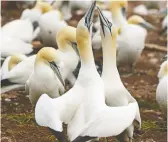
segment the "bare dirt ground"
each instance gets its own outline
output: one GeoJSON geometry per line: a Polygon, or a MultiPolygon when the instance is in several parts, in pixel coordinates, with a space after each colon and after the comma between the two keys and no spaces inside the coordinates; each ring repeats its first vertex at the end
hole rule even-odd
{"type": "MultiPolygon", "coordinates": [[[[139,104],[140,108],[141,115],[142,121],[142,127],[140,131],[136,130],[133,142],[167,142],[167,122],[160,110],[157,104],[155,99],[155,95],[156,89],[158,82],[157,74],[161,63],[162,63],[161,59],[165,56],[166,52],[161,52],[157,50],[151,50],[145,49],[142,54],[135,68],[135,74],[128,77],[121,76],[123,82],[125,86],[129,91],[137,100],[139,104]]],[[[2,142],[55,142],[56,140],[54,136],[49,132],[48,128],[40,127],[35,123],[34,116],[34,109],[31,105],[27,96],[25,93],[24,89],[18,89],[2,94],[1,95],[1,129],[1,138],[2,142]]],[[[167,43],[167,38],[158,34],[160,32],[150,31],[146,40],[146,43],[156,44],[157,45],[166,47],[167,43]]],[[[2,24],[3,24],[14,19],[19,18],[21,10],[16,8],[14,9],[2,9],[2,24]]],[[[147,21],[160,28],[161,22],[163,19],[163,17],[155,15],[150,15],[144,17],[147,21]]],[[[95,51],[96,61],[102,63],[102,55],[101,51],[95,51]]],[[[129,8],[128,15],[132,15],[131,8],[138,4],[136,2],[129,2],[129,8]]],[[[115,138],[110,137],[108,140],[110,142],[116,141],[115,138]]],[[[121,67],[121,70],[125,71],[126,69],[125,67],[121,67]]],[[[103,137],[102,139],[99,141],[103,141],[103,137]]]]}

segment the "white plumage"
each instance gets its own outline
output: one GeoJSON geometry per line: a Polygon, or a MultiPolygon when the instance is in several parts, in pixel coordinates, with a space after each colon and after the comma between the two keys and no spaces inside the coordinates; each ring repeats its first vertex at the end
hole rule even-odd
{"type": "Polygon", "coordinates": [[[157,87],[156,94],[156,99],[158,104],[159,104],[162,111],[165,115],[167,118],[167,106],[168,102],[167,93],[167,89],[168,83],[167,85],[168,81],[168,71],[167,73],[168,67],[168,61],[166,61],[162,63],[159,73],[158,72],[159,83],[157,87]]]}
{"type": "Polygon", "coordinates": [[[34,69],[28,80],[27,80],[25,88],[27,93],[29,94],[29,98],[32,104],[35,105],[38,99],[42,94],[47,93],[50,97],[54,98],[60,96],[64,91],[64,87],[60,80],[59,79],[56,74],[62,71],[62,68],[63,64],[61,63],[59,53],[53,48],[49,47],[45,47],[40,50],[36,56],[35,63],[33,64],[34,68],[34,69]]]}
{"type": "Polygon", "coordinates": [[[3,26],[1,30],[1,33],[4,37],[4,35],[9,36],[13,38],[16,38],[24,41],[25,42],[31,42],[33,39],[34,38],[33,35],[34,32],[32,23],[28,20],[23,20],[17,19],[19,20],[15,20],[8,23],[3,26]]]}
{"type": "Polygon", "coordinates": [[[58,10],[54,10],[49,12],[48,12],[42,15],[39,21],[40,33],[39,32],[40,39],[41,39],[44,46],[49,46],[56,47],[57,43],[56,45],[56,35],[58,31],[68,25],[67,24],[63,19],[62,20],[61,14],[58,10]]]}
{"type": "Polygon", "coordinates": [[[1,47],[0,45],[1,55],[2,57],[6,57],[20,53],[23,54],[30,54],[33,50],[32,45],[28,43],[26,43],[20,39],[19,39],[12,37],[4,35],[1,32],[1,47]]]}
{"type": "Polygon", "coordinates": [[[11,82],[15,83],[22,84],[24,85],[29,77],[33,70],[34,65],[35,55],[33,55],[33,56],[25,58],[24,60],[19,63],[9,71],[3,75],[2,79],[7,79],[11,82]]]}

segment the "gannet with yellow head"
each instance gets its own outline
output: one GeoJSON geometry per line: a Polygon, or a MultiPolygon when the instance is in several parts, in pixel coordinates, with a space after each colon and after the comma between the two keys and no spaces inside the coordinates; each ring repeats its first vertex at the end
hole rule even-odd
{"type": "Polygon", "coordinates": [[[60,51],[61,57],[61,58],[64,63],[65,69],[64,67],[62,75],[64,79],[68,79],[68,81],[72,84],[70,85],[74,85],[74,84],[76,80],[75,75],[74,77],[73,73],[77,66],[79,61],[79,55],[76,42],[76,28],[70,26],[66,26],[66,27],[62,29],[58,32],[56,36],[56,40],[58,45],[58,50],[60,51]]]}
{"type": "Polygon", "coordinates": [[[159,83],[157,87],[156,94],[156,100],[160,107],[162,111],[165,115],[167,118],[167,110],[168,100],[167,91],[168,75],[168,62],[166,58],[166,62],[165,60],[161,65],[158,75],[159,81],[159,83]]]}
{"type": "Polygon", "coordinates": [[[24,56],[26,55],[21,54],[17,54],[17,55],[10,56],[5,59],[2,65],[1,70],[1,79],[2,79],[4,74],[5,74],[11,70],[13,68],[19,63],[28,57],[24,56]]]}
{"type": "Polygon", "coordinates": [[[9,80],[8,81],[13,83],[20,84],[24,85],[29,77],[33,70],[33,66],[35,58],[35,55],[28,57],[27,57],[24,55],[20,54],[16,54],[16,55],[11,56],[9,60],[8,61],[8,71],[3,74],[1,82],[2,82],[2,86],[4,81],[5,83],[5,80],[9,80]]]}
{"type": "MultiPolygon", "coordinates": [[[[103,14],[98,8],[99,13],[101,28],[102,47],[103,51],[103,65],[102,78],[104,82],[105,90],[105,95],[106,103],[107,105],[112,107],[121,106],[125,106],[130,105],[128,104],[132,102],[136,102],[136,101],[127,90],[124,86],[120,78],[120,76],[117,68],[116,55],[117,48],[116,47],[117,42],[118,30],[103,14]]],[[[121,141],[130,141],[133,139],[133,135],[134,127],[132,123],[123,133],[118,136],[118,139],[121,141]]],[[[137,111],[134,117],[137,122],[141,125],[141,121],[138,104],[136,109],[137,111]]]]}
{"type": "Polygon", "coordinates": [[[63,64],[60,59],[60,55],[56,49],[49,47],[45,47],[41,49],[36,56],[35,62],[34,65],[34,70],[27,81],[25,86],[26,90],[26,91],[29,95],[29,98],[32,104],[35,105],[38,99],[43,93],[47,93],[49,96],[53,98],[58,97],[64,92],[64,81],[60,72],[61,72],[63,65],[63,64]]]}
{"type": "Polygon", "coordinates": [[[112,18],[115,25],[119,28],[120,28],[119,33],[120,33],[117,40],[118,49],[117,50],[117,61],[118,65],[124,64],[128,64],[131,68],[133,73],[134,70],[133,70],[136,63],[136,62],[140,56],[142,51],[144,48],[145,39],[147,35],[147,33],[146,29],[143,28],[144,26],[149,28],[156,29],[152,25],[148,23],[140,17],[138,16],[132,16],[129,20],[128,22],[126,19],[126,11],[128,4],[127,0],[121,1],[115,1],[111,0],[109,5],[109,9],[112,13],[112,18]]]}

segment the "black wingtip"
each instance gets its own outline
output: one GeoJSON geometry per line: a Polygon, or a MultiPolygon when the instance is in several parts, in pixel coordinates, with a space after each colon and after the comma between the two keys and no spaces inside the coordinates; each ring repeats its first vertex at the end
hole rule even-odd
{"type": "Polygon", "coordinates": [[[78,137],[74,140],[71,142],[84,142],[88,141],[92,139],[95,139],[97,137],[84,136],[85,137],[80,136],[78,137]]]}
{"type": "Polygon", "coordinates": [[[63,132],[56,131],[50,128],[49,129],[52,133],[59,141],[60,142],[67,142],[66,138],[63,132]]]}
{"type": "Polygon", "coordinates": [[[11,82],[7,79],[2,79],[1,82],[1,89],[3,87],[13,85],[18,83],[13,83],[11,82]]]}

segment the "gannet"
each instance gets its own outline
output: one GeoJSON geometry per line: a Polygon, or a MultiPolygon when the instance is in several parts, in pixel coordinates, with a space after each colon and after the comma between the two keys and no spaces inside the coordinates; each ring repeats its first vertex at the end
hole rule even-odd
{"type": "Polygon", "coordinates": [[[137,60],[141,54],[141,53],[144,48],[145,39],[147,35],[147,33],[146,29],[145,29],[140,26],[144,26],[150,28],[154,28],[154,26],[153,26],[138,16],[135,16],[131,18],[131,19],[127,21],[126,19],[126,15],[127,1],[125,0],[123,1],[111,1],[110,4],[109,8],[112,13],[112,18],[115,25],[119,28],[120,28],[120,33],[117,40],[118,49],[117,50],[117,63],[118,65],[125,64],[129,65],[132,70],[132,72],[134,71],[134,67],[136,63],[137,60]]]}
{"type": "Polygon", "coordinates": [[[44,13],[45,13],[51,10],[52,8],[52,7],[49,3],[45,2],[37,1],[36,5],[31,9],[25,9],[22,13],[20,19],[24,19],[22,20],[28,19],[33,25],[34,29],[36,29],[38,27],[39,23],[40,16],[44,13]]]}
{"type": "Polygon", "coordinates": [[[162,32],[165,36],[167,33],[167,27],[168,15],[166,15],[163,20],[162,23],[162,32]]]}
{"type": "Polygon", "coordinates": [[[35,105],[38,99],[43,93],[47,93],[50,97],[54,98],[60,96],[64,91],[64,82],[63,80],[60,72],[61,72],[63,65],[63,64],[60,59],[60,55],[58,51],[51,47],[44,47],[38,52],[36,56],[34,65],[34,69],[28,80],[27,79],[25,87],[27,94],[29,94],[29,98],[32,104],[35,105]]]}
{"type": "Polygon", "coordinates": [[[14,20],[6,24],[2,27],[0,31],[3,37],[4,36],[8,36],[10,37],[19,39],[25,42],[29,43],[34,39],[35,39],[37,35],[36,34],[36,33],[33,28],[33,26],[29,20],[25,20],[17,19],[18,20],[14,20]]]}
{"type": "MultiPolygon", "coordinates": [[[[105,95],[106,103],[107,105],[112,107],[121,106],[126,106],[131,102],[136,102],[136,101],[127,90],[124,86],[120,78],[119,73],[117,68],[116,59],[116,53],[117,49],[116,48],[116,44],[118,32],[116,28],[103,14],[100,10],[99,8],[98,8],[100,20],[101,28],[102,47],[103,51],[103,65],[102,78],[104,82],[105,90],[105,95]]],[[[130,142],[133,137],[133,134],[134,128],[133,124],[127,128],[121,136],[121,138],[119,135],[119,139],[122,141],[127,141],[128,138],[130,142]]],[[[141,125],[141,121],[138,104],[137,106],[137,112],[135,116],[134,116],[136,121],[141,125]]]]}
{"type": "MultiPolygon", "coordinates": [[[[90,71],[95,70],[97,70],[88,64],[84,63],[90,60],[94,63],[92,52],[91,51],[88,55],[88,50],[93,50],[89,47],[83,47],[84,45],[81,47],[82,40],[84,40],[88,38],[88,30],[86,30],[86,27],[82,26],[81,27],[79,23],[79,27],[77,29],[78,36],[76,37],[78,38],[77,43],[80,56],[81,60],[81,67],[79,72],[78,77],[73,87],[67,92],[61,96],[57,98],[53,99],[48,96],[50,94],[42,94],[38,101],[37,102],[35,109],[35,119],[38,125],[42,126],[49,127],[56,136],[61,142],[66,142],[65,137],[63,133],[63,128],[62,124],[63,122],[67,124],[72,118],[80,104],[82,103],[83,97],[89,90],[89,89],[92,85],[92,82],[90,82],[92,75],[90,71]],[[81,28],[84,27],[83,31],[87,31],[84,33],[87,37],[80,36],[81,32],[79,31],[83,29],[81,28]],[[81,40],[80,44],[79,40],[81,40]]],[[[81,23],[85,22],[86,26],[90,29],[89,27],[91,26],[92,22],[91,22],[93,15],[93,11],[95,7],[95,3],[93,3],[91,7],[89,9],[80,23],[81,23]]]]}
{"type": "Polygon", "coordinates": [[[6,81],[7,79],[10,82],[18,84],[22,84],[24,85],[29,77],[33,70],[34,65],[35,55],[28,57],[27,58],[23,55],[13,55],[15,56],[11,56],[11,57],[8,64],[8,72],[5,72],[2,77],[1,83],[6,81]]]}
{"type": "Polygon", "coordinates": [[[17,54],[17,55],[10,56],[5,59],[2,65],[1,70],[1,77],[2,79],[3,75],[7,73],[14,67],[19,63],[28,57],[24,56],[26,55],[21,54],[17,54]]]}
{"type": "Polygon", "coordinates": [[[66,79],[72,84],[70,85],[74,85],[74,84],[76,80],[75,75],[74,77],[73,72],[76,68],[78,64],[79,60],[79,55],[76,43],[76,28],[69,26],[67,26],[63,28],[57,33],[56,38],[57,43],[59,52],[60,52],[61,58],[64,64],[64,67],[62,72],[62,76],[64,80],[66,79]]]}
{"type": "MultiPolygon", "coordinates": [[[[84,86],[89,88],[88,89],[86,88],[82,103],[80,105],[72,119],[68,124],[68,137],[69,135],[71,141],[74,142],[84,142],[93,138],[98,137],[103,137],[114,136],[119,134],[129,126],[131,125],[135,117],[137,108],[137,103],[132,101],[131,100],[127,106],[115,107],[110,107],[105,104],[104,86],[103,81],[97,71],[95,66],[92,49],[91,44],[91,40],[90,25],[92,24],[89,24],[89,29],[87,23],[86,25],[82,18],[77,27],[77,40],[79,48],[82,48],[86,53],[82,55],[88,54],[90,58],[86,60],[88,61],[83,62],[83,66],[85,66],[88,68],[84,71],[86,72],[90,72],[91,73],[86,76],[88,79],[88,84],[84,86]],[[87,67],[89,64],[89,68],[87,67]]],[[[112,33],[112,38],[110,33],[109,31],[107,36],[109,36],[114,40],[116,40],[115,37],[117,30],[111,26],[113,25],[109,23],[106,23],[107,21],[108,20],[104,21],[104,17],[101,17],[101,22],[107,24],[103,27],[105,28],[105,26],[109,28],[108,30],[113,32],[112,33]]],[[[107,33],[107,29],[104,29],[104,31],[105,37],[107,33]]]]}
{"type": "Polygon", "coordinates": [[[28,55],[33,53],[34,51],[32,44],[26,43],[20,39],[19,39],[12,37],[4,35],[1,34],[0,39],[1,37],[1,44],[0,48],[1,52],[1,57],[6,57],[20,53],[23,54],[28,55]]]}
{"type": "Polygon", "coordinates": [[[56,47],[57,43],[56,45],[56,36],[57,32],[66,26],[67,26],[67,24],[64,20],[59,10],[54,10],[50,11],[44,14],[40,17],[39,24],[40,31],[39,34],[39,38],[40,38],[43,45],[45,46],[49,46],[56,47]]]}
{"type": "Polygon", "coordinates": [[[168,61],[166,61],[168,60],[164,61],[161,65],[158,75],[159,81],[159,83],[157,87],[156,94],[156,100],[160,107],[162,111],[165,115],[167,118],[167,103],[168,105],[167,91],[168,75],[168,61]]]}

